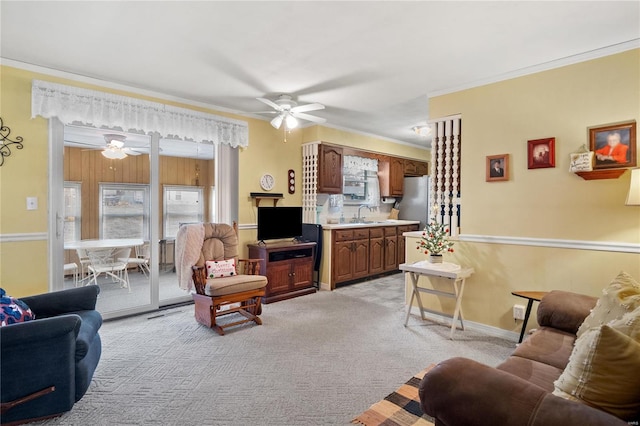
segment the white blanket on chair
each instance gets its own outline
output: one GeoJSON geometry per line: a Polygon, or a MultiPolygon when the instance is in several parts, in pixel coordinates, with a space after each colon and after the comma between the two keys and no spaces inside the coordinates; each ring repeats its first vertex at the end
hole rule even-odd
{"type": "Polygon", "coordinates": [[[193,289],[192,268],[197,262],[200,256],[204,240],[204,224],[187,224],[179,227],[176,237],[175,254],[176,275],[177,275],[179,287],[184,290],[190,291],[193,289]]]}

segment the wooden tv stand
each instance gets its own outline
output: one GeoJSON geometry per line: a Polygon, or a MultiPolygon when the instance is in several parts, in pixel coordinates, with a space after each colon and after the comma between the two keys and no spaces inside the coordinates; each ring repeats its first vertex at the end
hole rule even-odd
{"type": "Polygon", "coordinates": [[[278,243],[255,244],[248,244],[250,259],[261,259],[260,268],[260,273],[266,276],[268,281],[264,303],[269,303],[313,293],[316,291],[313,282],[314,255],[316,248],[316,242],[295,243],[291,242],[276,242],[278,243]]]}

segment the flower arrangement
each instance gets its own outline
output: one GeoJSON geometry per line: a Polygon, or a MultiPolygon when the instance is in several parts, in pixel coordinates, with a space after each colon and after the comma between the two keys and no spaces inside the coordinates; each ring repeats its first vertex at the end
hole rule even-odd
{"type": "Polygon", "coordinates": [[[417,250],[422,251],[426,254],[435,255],[441,255],[441,252],[445,251],[452,252],[454,251],[452,247],[454,243],[448,239],[449,233],[449,229],[444,224],[438,223],[433,218],[425,227],[422,233],[421,239],[418,241],[417,250]]]}

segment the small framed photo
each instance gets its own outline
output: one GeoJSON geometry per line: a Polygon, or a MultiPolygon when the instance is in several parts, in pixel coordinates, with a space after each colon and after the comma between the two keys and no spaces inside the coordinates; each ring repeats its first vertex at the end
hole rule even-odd
{"type": "Polygon", "coordinates": [[[486,182],[505,181],[509,179],[509,154],[502,154],[500,155],[494,155],[486,157],[486,182]]]}
{"type": "Polygon", "coordinates": [[[614,124],[589,127],[589,144],[590,150],[594,152],[595,156],[594,170],[599,169],[631,167],[636,167],[636,121],[632,121],[614,124]]]}
{"type": "Polygon", "coordinates": [[[530,140],[527,142],[528,146],[527,148],[528,156],[528,169],[547,168],[551,168],[555,167],[555,138],[543,138],[545,139],[530,140]]]}

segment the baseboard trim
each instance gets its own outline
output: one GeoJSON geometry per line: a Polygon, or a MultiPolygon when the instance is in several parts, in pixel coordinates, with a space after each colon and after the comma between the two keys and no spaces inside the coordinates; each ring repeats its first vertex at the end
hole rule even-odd
{"type": "Polygon", "coordinates": [[[20,233],[4,234],[0,234],[0,243],[14,242],[35,241],[46,241],[48,238],[48,233],[44,232],[38,233],[20,233]]]}
{"type": "Polygon", "coordinates": [[[320,286],[319,290],[324,291],[331,291],[331,287],[330,283],[320,282],[319,285],[320,286]]]}
{"type": "MultiPolygon", "coordinates": [[[[516,343],[519,338],[519,333],[506,330],[484,324],[471,321],[465,319],[464,322],[465,328],[476,331],[491,336],[505,339],[516,343]]],[[[429,320],[442,325],[450,327],[451,323],[450,318],[426,312],[423,315],[429,320]]],[[[415,316],[420,320],[420,314],[419,307],[415,306],[411,306],[410,314],[415,316]]],[[[464,331],[457,330],[456,333],[464,331]]],[[[455,332],[454,337],[455,339],[455,332]]]]}

